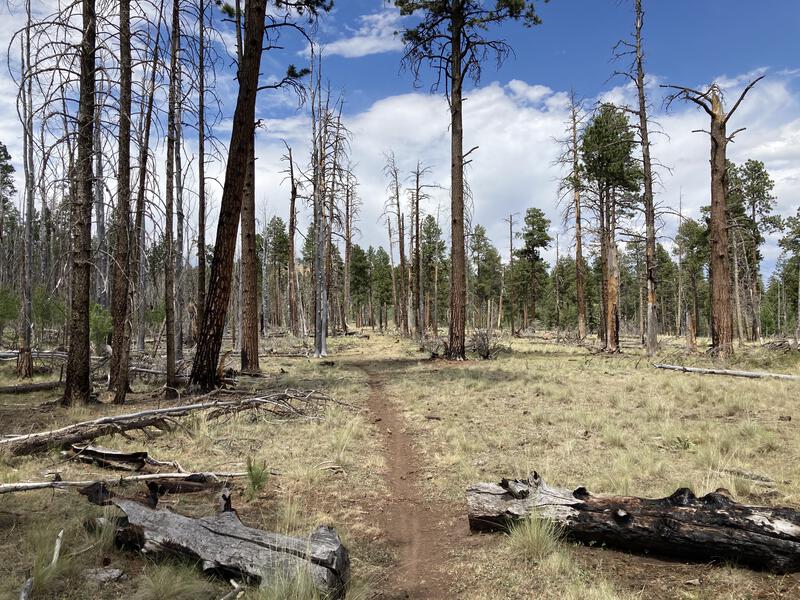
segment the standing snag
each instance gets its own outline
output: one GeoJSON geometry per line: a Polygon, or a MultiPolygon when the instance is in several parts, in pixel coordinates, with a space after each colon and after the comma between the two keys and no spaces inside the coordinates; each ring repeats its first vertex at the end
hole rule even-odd
{"type": "Polygon", "coordinates": [[[719,356],[726,357],[733,355],[733,315],[731,299],[731,273],[729,251],[727,211],[727,176],[726,153],[727,145],[744,127],[727,134],[727,123],[739,107],[747,94],[764,76],[760,76],[749,83],[741,93],[729,112],[725,112],[722,91],[715,82],[703,92],[685,86],[667,85],[660,86],[675,90],[668,98],[668,105],[677,100],[689,101],[700,107],[710,118],[710,130],[704,132],[709,134],[711,143],[711,200],[710,223],[710,262],[711,328],[712,348],[719,356]]]}

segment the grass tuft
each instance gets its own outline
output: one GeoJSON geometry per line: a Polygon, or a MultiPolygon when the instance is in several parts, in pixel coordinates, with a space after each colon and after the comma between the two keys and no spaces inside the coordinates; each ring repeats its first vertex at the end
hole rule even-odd
{"type": "Polygon", "coordinates": [[[518,555],[531,562],[538,563],[559,550],[563,536],[563,532],[559,526],[550,520],[534,516],[517,523],[511,530],[509,534],[512,550],[518,555]]]}
{"type": "Polygon", "coordinates": [[[140,577],[137,590],[132,600],[202,600],[208,598],[213,598],[214,588],[193,566],[176,563],[167,563],[152,566],[148,572],[140,577]]]}

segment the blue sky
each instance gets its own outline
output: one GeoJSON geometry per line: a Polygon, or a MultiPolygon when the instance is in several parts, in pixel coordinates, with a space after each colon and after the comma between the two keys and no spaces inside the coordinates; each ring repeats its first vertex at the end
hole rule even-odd
{"type": "MultiPolygon", "coordinates": [[[[800,0],[644,0],[649,102],[661,133],[653,136],[653,155],[662,165],[656,200],[666,209],[677,210],[680,203],[686,216],[699,217],[701,207],[709,202],[708,137],[691,131],[707,127],[707,117],[692,105],[678,103],[665,113],[660,82],[699,86],[718,81],[731,101],[755,75],[766,74],[734,117],[732,128],[746,127],[729,149],[729,158],[739,163],[749,158],[763,160],[774,180],[780,214],[795,214],[800,203],[800,0]]],[[[464,111],[466,148],[479,146],[466,173],[473,192],[472,222],[483,224],[505,257],[507,229],[502,219],[533,206],[543,209],[552,222],[551,233],[559,235],[561,253],[572,250],[572,231],[563,225],[557,189],[562,172],[554,162],[560,151],[555,139],[563,135],[567,120],[566,95],[573,87],[589,108],[601,100],[629,104],[635,100],[632,88],[621,78],[609,79],[618,65],[611,62],[613,44],[633,31],[633,0],[555,0],[537,5],[544,24],[531,29],[510,23],[490,33],[507,40],[516,51],[498,71],[493,63],[486,64],[480,86],[468,90],[464,111]]],[[[387,246],[383,206],[387,196],[383,154],[393,150],[403,173],[409,173],[418,160],[432,168],[428,182],[442,186],[421,208],[437,216],[446,232],[449,202],[449,113],[442,95],[429,93],[429,78],[416,88],[410,73],[400,70],[402,44],[394,34],[414,19],[401,19],[392,4],[383,0],[336,0],[333,13],[321,17],[317,37],[324,47],[326,75],[334,92],[345,96],[344,121],[352,133],[351,158],[362,203],[359,244],[387,246]]],[[[292,145],[298,166],[308,165],[310,125],[306,109],[297,107],[295,99],[272,91],[259,95],[257,112],[267,127],[258,130],[256,187],[259,221],[274,214],[287,217],[289,192],[283,173],[284,140],[292,145]]],[[[286,49],[267,52],[262,65],[263,81],[282,75],[289,63],[306,64],[305,41],[287,34],[282,41],[286,49]]],[[[223,99],[223,119],[215,130],[223,146],[227,146],[236,92],[232,60],[221,61],[216,93],[223,99]]],[[[14,94],[0,95],[0,139],[7,144],[21,174],[21,130],[17,118],[14,94]]],[[[5,39],[24,25],[23,0],[0,3],[0,38],[5,39]]],[[[187,175],[188,240],[197,234],[192,189],[196,180],[191,170],[187,175]]],[[[660,241],[669,247],[678,220],[665,209],[659,228],[660,241]]],[[[207,239],[214,239],[219,188],[211,185],[207,239]]],[[[780,251],[774,236],[764,246],[764,272],[770,272],[780,251]]],[[[38,0],[33,3],[35,17],[42,18],[58,8],[60,0],[38,0]]],[[[195,140],[186,138],[184,164],[197,168],[195,140]]],[[[163,127],[155,137],[158,169],[164,167],[163,127]]],[[[221,180],[223,164],[210,162],[206,173],[221,180]]],[[[0,86],[15,89],[6,69],[0,70],[0,86]]],[[[111,2],[102,5],[111,24],[115,19],[115,5],[111,2]]],[[[229,27],[221,37],[221,44],[233,42],[229,27]]],[[[309,219],[309,209],[303,206],[300,219],[309,219]]],[[[107,188],[115,189],[112,173],[107,188]]],[[[553,261],[555,247],[546,256],[553,261]]]]}
{"type": "MultiPolygon", "coordinates": [[[[734,75],[767,66],[776,71],[800,67],[800,3],[796,0],[770,0],[762,4],[741,0],[646,0],[646,47],[649,71],[662,75],[674,83],[698,84],[720,75],[734,75]]],[[[544,24],[531,29],[511,23],[496,31],[513,46],[515,53],[498,72],[492,63],[485,68],[484,81],[519,79],[561,90],[573,88],[583,97],[593,97],[609,85],[608,78],[616,67],[611,61],[613,43],[632,32],[631,0],[553,0],[536,4],[544,24]]],[[[386,52],[353,58],[329,55],[326,68],[332,81],[347,92],[348,102],[352,110],[361,110],[377,99],[410,91],[413,81],[412,76],[399,70],[399,52],[386,52]]],[[[332,17],[324,20],[320,31],[323,42],[348,38],[361,27],[361,16],[380,12],[388,4],[380,0],[338,0],[332,17]]]]}

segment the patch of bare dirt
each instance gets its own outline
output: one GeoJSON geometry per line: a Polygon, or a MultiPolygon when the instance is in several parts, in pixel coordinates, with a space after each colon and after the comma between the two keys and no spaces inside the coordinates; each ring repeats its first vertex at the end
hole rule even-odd
{"type": "Polygon", "coordinates": [[[396,551],[398,563],[390,572],[379,590],[379,599],[444,599],[452,596],[452,585],[447,572],[447,559],[452,548],[468,543],[469,531],[462,507],[444,505],[426,499],[425,486],[431,484],[420,479],[422,459],[414,444],[414,437],[407,427],[403,417],[391,401],[386,398],[383,388],[384,374],[375,365],[365,364],[360,367],[367,373],[370,392],[368,407],[381,436],[386,462],[386,479],[389,489],[388,501],[377,514],[378,522],[388,542],[396,551]]]}

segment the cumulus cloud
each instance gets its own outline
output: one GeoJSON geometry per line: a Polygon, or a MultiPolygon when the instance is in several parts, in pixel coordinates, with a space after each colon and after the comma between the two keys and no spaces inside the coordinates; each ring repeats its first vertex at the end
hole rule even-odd
{"type": "Polygon", "coordinates": [[[359,26],[350,32],[348,36],[323,44],[324,55],[331,56],[337,55],[347,58],[356,58],[376,54],[401,50],[403,46],[401,39],[396,33],[401,28],[401,18],[399,10],[393,7],[388,7],[378,13],[359,16],[359,26]]]}
{"type": "MultiPolygon", "coordinates": [[[[556,139],[563,137],[568,117],[567,93],[536,84],[515,79],[505,84],[496,82],[468,92],[464,106],[465,150],[477,146],[466,174],[473,194],[473,222],[483,224],[498,247],[507,256],[507,227],[502,220],[512,213],[522,213],[532,205],[543,209],[552,223],[552,233],[560,232],[561,253],[572,247],[571,233],[562,227],[561,207],[558,203],[558,180],[563,174],[554,162],[559,150],[556,139]]],[[[428,180],[444,187],[433,192],[423,209],[430,214],[439,215],[443,230],[447,230],[449,203],[449,112],[444,98],[419,92],[383,98],[362,112],[344,116],[353,135],[352,156],[359,183],[359,192],[363,202],[360,244],[387,246],[387,237],[382,215],[387,192],[383,168],[386,151],[394,151],[401,168],[408,174],[419,160],[432,168],[428,180]]],[[[792,75],[772,74],[754,89],[733,118],[734,128],[747,127],[729,147],[729,158],[737,163],[752,158],[764,161],[776,184],[779,212],[793,215],[800,204],[800,106],[792,89],[792,75]]],[[[660,111],[662,93],[654,86],[650,97],[661,134],[653,136],[653,155],[662,165],[657,195],[659,203],[676,211],[681,204],[684,215],[699,218],[701,207],[710,203],[709,137],[691,131],[707,127],[707,116],[690,104],[674,104],[669,112],[660,111]]],[[[262,192],[269,200],[270,211],[284,215],[288,190],[280,177],[282,146],[269,134],[259,141],[262,192]]],[[[273,132],[297,144],[296,156],[307,156],[308,124],[300,116],[270,123],[273,132]]],[[[665,211],[660,230],[661,242],[670,247],[678,219],[665,211]]],[[[779,251],[773,238],[765,249],[765,269],[770,269],[779,251]]],[[[742,75],[727,92],[728,98],[735,98],[749,79],[742,75]]],[[[621,101],[627,99],[628,92],[622,88],[609,92],[621,101]]],[[[607,91],[586,103],[610,99],[607,91]]],[[[554,247],[547,258],[554,259],[554,247]]]]}

